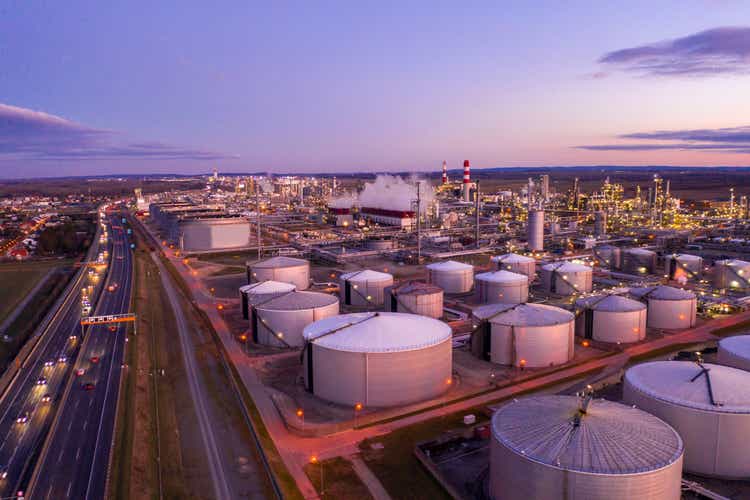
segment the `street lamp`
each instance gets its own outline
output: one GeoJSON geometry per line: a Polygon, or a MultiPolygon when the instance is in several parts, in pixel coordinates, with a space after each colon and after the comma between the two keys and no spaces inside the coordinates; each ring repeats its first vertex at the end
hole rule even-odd
{"type": "Polygon", "coordinates": [[[310,463],[313,465],[318,465],[320,469],[320,497],[323,498],[324,494],[324,485],[323,464],[319,463],[318,456],[314,455],[310,457],[310,463]]]}
{"type": "Polygon", "coordinates": [[[357,418],[358,414],[363,408],[363,404],[359,402],[354,405],[354,427],[356,430],[357,424],[357,418]]]}

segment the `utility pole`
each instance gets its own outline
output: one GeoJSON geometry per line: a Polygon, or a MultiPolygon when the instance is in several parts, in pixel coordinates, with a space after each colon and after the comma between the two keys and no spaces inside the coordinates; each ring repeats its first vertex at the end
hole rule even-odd
{"type": "Polygon", "coordinates": [[[475,241],[476,249],[480,247],[479,239],[480,237],[480,183],[478,179],[475,183],[476,184],[475,199],[475,241]]]}
{"type": "Polygon", "coordinates": [[[256,221],[257,231],[257,257],[259,261],[261,259],[262,251],[261,219],[260,197],[259,190],[259,183],[255,182],[256,205],[256,209],[257,217],[256,221]]]}
{"type": "Polygon", "coordinates": [[[417,198],[416,202],[417,234],[417,264],[421,264],[421,183],[417,180],[417,198]]]}

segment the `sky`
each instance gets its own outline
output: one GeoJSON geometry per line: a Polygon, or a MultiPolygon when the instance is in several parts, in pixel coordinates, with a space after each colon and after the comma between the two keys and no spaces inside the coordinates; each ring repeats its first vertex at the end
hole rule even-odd
{"type": "Polygon", "coordinates": [[[444,159],[454,169],[470,158],[473,167],[586,165],[750,165],[750,2],[738,0],[670,1],[554,1],[452,2],[432,1],[370,2],[138,1],[128,2],[5,0],[0,6],[0,178],[130,173],[273,172],[438,171],[444,159]]]}

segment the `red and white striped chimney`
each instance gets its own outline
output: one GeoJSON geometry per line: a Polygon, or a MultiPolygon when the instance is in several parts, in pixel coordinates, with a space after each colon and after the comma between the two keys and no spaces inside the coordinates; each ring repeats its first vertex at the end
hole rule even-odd
{"type": "Polygon", "coordinates": [[[448,182],[447,169],[447,165],[446,161],[443,161],[442,166],[442,184],[447,184],[448,182]]]}
{"type": "Polygon", "coordinates": [[[469,160],[465,160],[464,163],[463,184],[462,189],[463,187],[463,200],[467,202],[470,201],[470,164],[469,160]]]}

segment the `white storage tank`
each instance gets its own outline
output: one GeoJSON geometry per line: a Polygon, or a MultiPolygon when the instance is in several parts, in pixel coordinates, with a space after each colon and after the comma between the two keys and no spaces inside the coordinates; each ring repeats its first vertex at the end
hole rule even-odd
{"type": "Polygon", "coordinates": [[[719,364],[750,371],[750,335],[740,335],[723,339],[719,342],[718,347],[717,359],[719,364]]]}
{"type": "Polygon", "coordinates": [[[542,251],[544,244],[544,226],[545,214],[543,210],[532,210],[528,212],[527,231],[527,241],[529,250],[534,251],[542,251]]]}
{"type": "Polygon", "coordinates": [[[443,316],[443,305],[444,293],[441,288],[430,284],[417,281],[410,281],[391,287],[388,291],[386,299],[386,311],[416,314],[430,317],[438,319],[443,316]]]}
{"type": "Polygon", "coordinates": [[[544,290],[548,292],[560,295],[572,295],[591,292],[593,284],[593,269],[585,265],[567,261],[551,263],[544,265],[541,272],[542,282],[544,290]]]}
{"type": "Polygon", "coordinates": [[[433,263],[426,266],[429,274],[429,282],[442,288],[447,293],[455,294],[470,292],[474,284],[473,266],[468,264],[450,260],[446,261],[433,263]]]}
{"type": "Polygon", "coordinates": [[[703,264],[703,259],[699,256],[687,254],[673,254],[666,257],[665,262],[666,273],[671,280],[690,279],[701,279],[703,264]]]}
{"type": "Polygon", "coordinates": [[[363,270],[342,274],[339,279],[339,289],[342,302],[346,305],[363,306],[383,306],[385,297],[385,289],[393,285],[393,277],[390,273],[385,273],[372,270],[363,270]]]}
{"type": "Polygon", "coordinates": [[[245,285],[239,288],[243,318],[249,320],[249,308],[256,304],[264,302],[270,299],[296,290],[296,288],[293,284],[269,280],[245,285]]]}
{"type": "Polygon", "coordinates": [[[528,277],[530,281],[534,281],[536,274],[536,260],[530,257],[513,253],[503,254],[505,255],[493,256],[490,260],[496,264],[498,270],[505,270],[520,274],[524,274],[528,277]]]}
{"type": "Polygon", "coordinates": [[[729,259],[725,260],[720,260],[715,262],[714,272],[714,277],[713,281],[716,288],[725,289],[745,289],[750,288],[750,262],[737,259],[729,259]]]}
{"type": "Polygon", "coordinates": [[[747,479],[750,475],[750,446],[746,445],[750,430],[750,373],[726,366],[677,361],[658,361],[637,365],[627,370],[624,378],[623,397],[626,402],[654,415],[669,423],[682,437],[685,447],[684,467],[686,471],[701,475],[731,479],[747,479]]]}
{"type": "Polygon", "coordinates": [[[306,388],[320,398],[349,407],[359,404],[370,407],[386,407],[409,404],[433,398],[442,394],[452,385],[452,330],[447,324],[432,318],[412,314],[381,312],[368,312],[339,315],[318,321],[305,328],[304,336],[307,343],[303,354],[303,369],[306,388]]]}
{"type": "Polygon", "coordinates": [[[646,336],[647,308],[642,302],[618,295],[612,294],[608,295],[595,295],[578,299],[575,304],[576,314],[576,334],[581,337],[609,343],[631,343],[643,340],[646,336]]]}
{"type": "Polygon", "coordinates": [[[603,399],[586,401],[574,396],[545,395],[521,398],[502,406],[492,417],[491,428],[489,488],[490,497],[497,500],[546,500],[550,499],[615,500],[647,499],[652,500],[680,500],[684,447],[682,439],[670,425],[639,409],[603,399]]]}
{"type": "Polygon", "coordinates": [[[298,290],[306,290],[310,284],[310,264],[307,260],[282,256],[278,256],[264,260],[247,263],[247,275],[249,283],[271,280],[284,282],[294,284],[298,290]]]}
{"type": "Polygon", "coordinates": [[[490,304],[478,307],[473,310],[474,331],[472,335],[472,351],[477,357],[498,364],[529,368],[545,367],[562,364],[571,360],[574,355],[574,314],[558,307],[540,304],[490,304]]]}
{"type": "Polygon", "coordinates": [[[648,308],[647,317],[647,324],[648,328],[665,329],[684,329],[693,327],[696,323],[697,307],[697,298],[694,292],[663,285],[649,287],[631,288],[629,293],[633,297],[647,304],[648,308]]]}
{"type": "Polygon", "coordinates": [[[528,302],[528,276],[503,270],[493,272],[482,273],[475,275],[477,296],[480,303],[505,303],[512,304],[528,302]]]}
{"type": "Polygon", "coordinates": [[[250,312],[253,340],[260,344],[278,347],[300,347],[304,344],[303,331],[306,326],[318,320],[337,315],[339,311],[339,302],[336,296],[324,293],[305,291],[294,291],[252,306],[250,312]]]}
{"type": "Polygon", "coordinates": [[[599,261],[599,266],[611,269],[619,269],[621,266],[621,249],[618,247],[610,245],[601,245],[593,248],[593,255],[599,261]]]}
{"type": "Polygon", "coordinates": [[[637,248],[629,248],[624,250],[622,266],[625,272],[633,274],[652,274],[656,272],[656,263],[657,257],[656,253],[648,249],[636,247],[637,248]]]}

